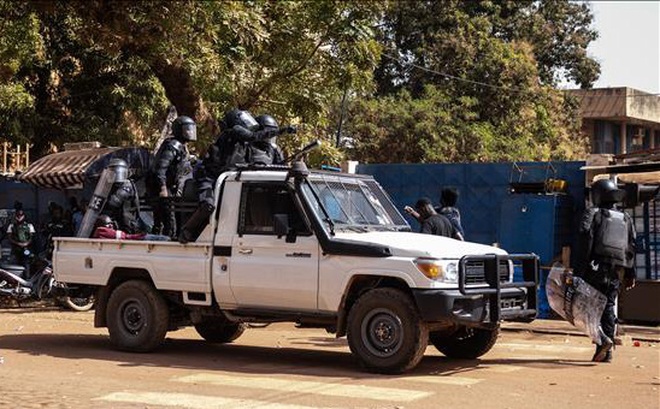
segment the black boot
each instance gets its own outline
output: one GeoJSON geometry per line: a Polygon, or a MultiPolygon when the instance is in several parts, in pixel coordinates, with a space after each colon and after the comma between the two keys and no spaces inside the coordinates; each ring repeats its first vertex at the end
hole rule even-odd
{"type": "Polygon", "coordinates": [[[214,208],[212,205],[205,203],[200,205],[197,209],[182,227],[178,239],[179,242],[184,244],[196,240],[209,222],[209,217],[213,214],[214,208]]]}
{"type": "Polygon", "coordinates": [[[601,344],[596,347],[596,350],[592,359],[593,362],[611,362],[612,358],[611,350],[613,346],[613,342],[610,338],[603,334],[601,337],[601,344]]]}

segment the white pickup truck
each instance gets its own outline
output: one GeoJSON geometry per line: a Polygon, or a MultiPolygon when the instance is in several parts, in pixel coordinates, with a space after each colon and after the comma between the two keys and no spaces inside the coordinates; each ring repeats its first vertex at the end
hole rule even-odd
{"type": "Polygon", "coordinates": [[[55,238],[54,271],[58,281],[85,286],[96,293],[95,327],[108,327],[111,344],[122,351],[151,352],[161,344],[167,332],[192,325],[207,342],[230,343],[242,334],[248,323],[295,322],[298,326],[324,328],[338,337],[347,336],[350,349],[365,370],[382,373],[400,373],[418,365],[429,342],[448,357],[476,358],[489,351],[497,339],[501,319],[533,320],[536,314],[536,288],[538,280],[538,258],[533,255],[509,255],[499,248],[437,236],[414,233],[379,184],[370,176],[308,170],[301,161],[289,167],[256,168],[226,172],[219,177],[215,186],[216,210],[200,237],[191,243],[65,238],[55,238]],[[514,268],[521,268],[525,282],[512,282],[514,268]]]}

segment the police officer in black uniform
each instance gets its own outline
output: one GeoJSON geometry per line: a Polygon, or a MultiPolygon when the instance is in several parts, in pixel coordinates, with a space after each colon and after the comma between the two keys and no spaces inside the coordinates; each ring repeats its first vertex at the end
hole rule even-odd
{"type": "Polygon", "coordinates": [[[133,234],[140,231],[139,220],[139,199],[137,190],[134,183],[129,177],[129,169],[126,160],[116,158],[111,160],[108,166],[115,168],[115,179],[107,200],[103,208],[102,213],[107,215],[117,222],[120,230],[133,234]]]}
{"type": "Polygon", "coordinates": [[[273,158],[272,161],[273,164],[284,164],[284,156],[282,151],[277,144],[277,136],[287,133],[292,134],[296,133],[297,129],[293,126],[289,126],[280,128],[276,120],[270,115],[264,114],[256,117],[255,119],[260,126],[260,130],[271,131],[273,136],[259,143],[264,145],[264,150],[271,150],[273,158]]]}
{"type": "Polygon", "coordinates": [[[196,129],[196,123],[189,116],[179,116],[172,122],[172,131],[173,137],[165,140],[160,147],[153,161],[149,176],[149,195],[154,203],[154,225],[152,233],[175,237],[177,233],[175,212],[172,207],[172,198],[182,197],[184,180],[191,175],[192,171],[188,149],[186,144],[197,140],[196,129]]]}
{"type": "Polygon", "coordinates": [[[601,342],[597,347],[592,360],[596,362],[611,362],[613,342],[616,329],[615,304],[623,278],[627,290],[635,286],[635,234],[634,223],[629,215],[614,206],[624,198],[624,191],[619,189],[614,181],[602,178],[591,185],[591,199],[593,206],[585,210],[579,228],[579,251],[575,272],[607,297],[607,302],[601,318],[601,342]]]}
{"type": "MultiPolygon", "coordinates": [[[[272,165],[277,158],[270,139],[277,137],[282,132],[275,122],[275,127],[262,127],[248,111],[234,109],[225,113],[221,123],[221,133],[214,143],[210,146],[194,176],[198,188],[199,206],[196,212],[191,216],[183,227],[178,240],[183,243],[196,240],[208,222],[209,217],[215,208],[213,193],[216,181],[220,174],[227,170],[243,166],[248,166],[253,164],[272,165]]],[[[286,127],[287,133],[292,129],[286,127]]]]}

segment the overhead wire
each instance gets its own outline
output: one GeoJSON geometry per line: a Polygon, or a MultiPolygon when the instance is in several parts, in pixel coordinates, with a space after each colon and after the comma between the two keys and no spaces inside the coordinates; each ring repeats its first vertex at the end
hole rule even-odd
{"type": "MultiPolygon", "coordinates": [[[[408,66],[411,67],[450,79],[499,90],[518,92],[527,92],[527,90],[516,87],[505,87],[474,80],[459,77],[429,68],[420,65],[413,62],[404,61],[400,58],[398,58],[386,53],[382,53],[381,55],[404,66],[408,66]]],[[[660,97],[660,93],[645,93],[641,94],[624,95],[627,98],[656,97],[660,97]]],[[[578,89],[572,90],[566,89],[568,90],[558,90],[563,92],[584,91],[590,91],[594,89],[578,89]]],[[[612,97],[609,95],[590,95],[590,97],[612,97]]],[[[629,87],[619,87],[622,88],[631,88],[629,87]]]]}

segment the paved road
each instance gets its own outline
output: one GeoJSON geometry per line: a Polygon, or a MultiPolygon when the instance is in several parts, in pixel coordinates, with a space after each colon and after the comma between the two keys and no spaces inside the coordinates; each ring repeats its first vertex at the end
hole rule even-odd
{"type": "Polygon", "coordinates": [[[58,310],[8,309],[0,311],[0,408],[191,408],[196,409],[227,408],[305,409],[328,408],[480,408],[633,408],[660,409],[660,344],[651,341],[618,347],[613,364],[594,364],[590,362],[593,349],[587,338],[581,336],[520,331],[505,331],[494,349],[479,360],[449,360],[430,346],[420,366],[410,373],[398,376],[375,375],[361,372],[350,355],[345,339],[337,340],[322,330],[296,329],[291,324],[279,324],[260,329],[250,329],[232,345],[214,345],[206,343],[191,329],[169,333],[165,345],[155,354],[131,354],[110,350],[106,329],[94,329],[92,323],[93,313],[76,313],[58,310]]]}

